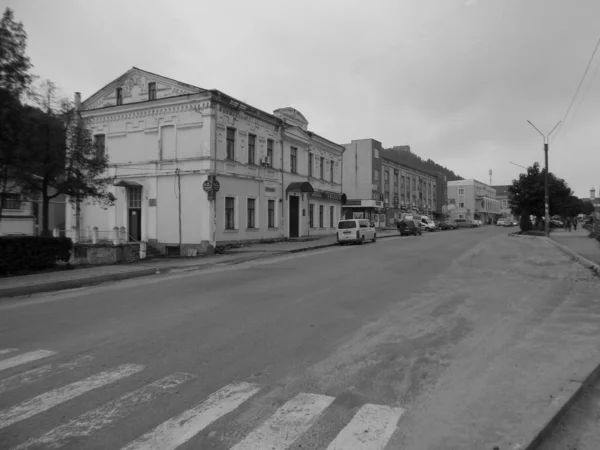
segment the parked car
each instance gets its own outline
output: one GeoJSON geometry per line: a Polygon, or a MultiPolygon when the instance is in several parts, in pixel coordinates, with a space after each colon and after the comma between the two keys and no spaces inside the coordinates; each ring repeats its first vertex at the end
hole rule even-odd
{"type": "Polygon", "coordinates": [[[376,232],[374,224],[368,220],[364,219],[349,219],[347,220],[342,220],[338,222],[337,231],[337,242],[341,245],[351,242],[362,244],[364,244],[366,240],[372,240],[372,242],[376,242],[376,232]]]}
{"type": "Polygon", "coordinates": [[[431,220],[428,216],[422,215],[416,215],[408,214],[403,217],[403,220],[414,220],[420,223],[421,229],[428,231],[436,231],[436,225],[433,220],[431,220]]]}
{"type": "Polygon", "coordinates": [[[466,219],[456,219],[456,223],[458,228],[472,228],[477,226],[472,220],[466,219]]]}
{"type": "Polygon", "coordinates": [[[412,235],[416,236],[422,234],[421,223],[415,220],[409,219],[404,219],[398,222],[398,229],[401,236],[412,235]]]}
{"type": "Polygon", "coordinates": [[[504,219],[500,218],[502,219],[498,219],[496,223],[497,226],[504,226],[506,223],[506,219],[504,219]]]}
{"type": "Polygon", "coordinates": [[[484,223],[480,220],[474,220],[474,221],[477,227],[478,226],[482,226],[483,224],[484,223]]]}

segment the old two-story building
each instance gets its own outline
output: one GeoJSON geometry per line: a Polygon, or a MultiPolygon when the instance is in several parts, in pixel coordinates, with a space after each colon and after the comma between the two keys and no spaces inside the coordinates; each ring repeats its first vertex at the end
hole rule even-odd
{"type": "Polygon", "coordinates": [[[308,120],[294,108],[284,108],[268,113],[216,90],[208,90],[139,69],[134,67],[83,102],[76,96],[76,108],[93,135],[98,153],[108,155],[110,166],[109,175],[115,177],[113,193],[117,199],[114,206],[84,204],[78,221],[73,203],[67,206],[67,227],[71,230],[78,222],[80,234],[95,227],[100,237],[109,235],[115,228],[125,227],[130,242],[146,242],[164,252],[184,253],[188,248],[206,252],[218,245],[233,242],[254,242],[332,233],[341,208],[341,164],[344,148],[308,130],[308,120]]]}
{"type": "Polygon", "coordinates": [[[395,220],[401,218],[403,214],[411,213],[431,215],[437,209],[437,178],[431,174],[402,163],[395,150],[386,150],[379,141],[372,139],[360,139],[344,145],[346,149],[343,160],[344,171],[343,176],[343,190],[347,198],[343,211],[346,218],[364,217],[374,221],[377,226],[393,225],[395,220]]]}
{"type": "Polygon", "coordinates": [[[451,209],[451,218],[456,219],[481,220],[484,224],[494,223],[501,214],[501,202],[496,197],[496,192],[493,187],[473,179],[448,181],[447,185],[449,206],[453,206],[451,209]]]}

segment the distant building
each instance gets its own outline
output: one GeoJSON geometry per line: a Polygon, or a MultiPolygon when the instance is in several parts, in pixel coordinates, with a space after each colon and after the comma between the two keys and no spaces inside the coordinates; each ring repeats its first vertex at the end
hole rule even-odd
{"type": "Polygon", "coordinates": [[[500,208],[501,217],[508,220],[513,221],[513,222],[517,220],[515,215],[512,214],[510,206],[509,198],[510,194],[508,190],[511,185],[498,185],[493,187],[496,191],[496,199],[501,202],[501,210],[500,208]]]}
{"type": "Polygon", "coordinates": [[[453,219],[462,218],[472,220],[480,220],[485,223],[495,222],[501,215],[501,203],[496,197],[496,190],[491,186],[473,179],[450,181],[447,184],[449,205],[453,207],[451,213],[453,219]]]}
{"type": "Polygon", "coordinates": [[[391,224],[405,213],[414,213],[431,215],[437,210],[437,186],[438,180],[435,175],[419,170],[401,162],[398,154],[393,150],[385,150],[380,142],[373,139],[360,139],[344,145],[342,189],[347,198],[343,210],[344,218],[365,217],[375,222],[376,226],[391,224]]]}

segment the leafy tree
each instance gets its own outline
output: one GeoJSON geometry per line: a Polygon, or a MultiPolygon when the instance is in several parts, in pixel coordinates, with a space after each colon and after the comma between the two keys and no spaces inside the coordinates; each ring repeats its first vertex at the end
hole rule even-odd
{"type": "Polygon", "coordinates": [[[40,194],[42,201],[42,235],[49,235],[49,208],[50,200],[63,194],[75,199],[78,209],[80,201],[89,200],[112,204],[115,199],[108,189],[114,178],[107,177],[108,159],[102,150],[99,154],[89,131],[79,117],[78,113],[68,101],[58,98],[55,84],[46,80],[34,97],[39,107],[27,107],[26,112],[26,144],[20,155],[19,180],[25,191],[31,194],[40,194]]]}
{"type": "Polygon", "coordinates": [[[523,213],[520,218],[520,227],[521,231],[526,232],[531,230],[532,228],[532,224],[530,219],[530,215],[526,213],[523,213]]]}
{"type": "Polygon", "coordinates": [[[588,201],[583,201],[582,212],[584,214],[589,215],[593,213],[594,211],[594,206],[592,202],[588,201]]]}
{"type": "MultiPolygon", "coordinates": [[[[541,220],[545,214],[545,206],[544,181],[545,169],[540,170],[539,162],[528,168],[526,174],[521,174],[519,180],[513,180],[512,186],[509,187],[509,202],[512,213],[518,215],[529,214],[536,217],[536,225],[540,226],[541,220]]],[[[549,195],[549,211],[550,215],[560,214],[562,209],[569,203],[569,198],[572,197],[572,191],[564,180],[556,177],[551,171],[548,175],[549,195]]]]}
{"type": "MultiPolygon", "coordinates": [[[[20,139],[22,135],[22,117],[23,109],[21,98],[28,88],[33,76],[27,73],[32,66],[25,54],[27,36],[21,23],[15,21],[13,11],[7,7],[0,22],[0,195],[6,191],[9,177],[12,177],[12,168],[16,161],[18,149],[21,145],[20,139]]],[[[0,219],[2,215],[2,204],[0,200],[0,219]]]]}

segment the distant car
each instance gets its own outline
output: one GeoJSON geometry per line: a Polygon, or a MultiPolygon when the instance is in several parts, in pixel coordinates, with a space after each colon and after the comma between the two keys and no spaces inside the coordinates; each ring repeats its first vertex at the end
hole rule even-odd
{"type": "Polygon", "coordinates": [[[496,223],[497,226],[504,226],[506,223],[506,219],[498,219],[496,223]]]}
{"type": "Polygon", "coordinates": [[[338,222],[337,231],[337,242],[341,245],[351,242],[362,244],[364,244],[366,240],[371,240],[372,242],[376,242],[376,231],[373,223],[366,219],[350,219],[346,220],[342,220],[338,222]]]}
{"type": "Polygon", "coordinates": [[[472,228],[477,226],[472,220],[464,219],[456,219],[455,221],[457,225],[458,228],[472,228]]]}
{"type": "Polygon", "coordinates": [[[414,236],[421,235],[422,231],[421,224],[414,220],[406,219],[399,221],[397,226],[401,236],[414,235],[414,236]]]}
{"type": "Polygon", "coordinates": [[[481,220],[476,220],[472,221],[475,222],[476,226],[482,226],[483,224],[481,220]]]}

